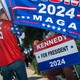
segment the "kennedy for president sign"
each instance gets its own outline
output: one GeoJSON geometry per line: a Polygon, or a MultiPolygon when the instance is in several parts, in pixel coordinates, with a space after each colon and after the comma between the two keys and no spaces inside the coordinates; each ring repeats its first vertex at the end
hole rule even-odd
{"type": "Polygon", "coordinates": [[[44,29],[49,30],[63,34],[70,36],[74,38],[80,39],[80,0],[1,0],[9,16],[9,18],[11,14],[11,17],[14,23],[18,24],[23,25],[31,26],[44,29]],[[10,11],[10,15],[9,14],[10,11]]]}
{"type": "Polygon", "coordinates": [[[74,40],[68,37],[63,36],[63,35],[58,34],[56,35],[55,36],[48,39],[44,40],[40,42],[36,45],[34,45],[34,50],[38,64],[40,71],[48,70],[52,69],[59,68],[71,65],[80,63],[80,57],[78,53],[78,51],[74,40]]]}

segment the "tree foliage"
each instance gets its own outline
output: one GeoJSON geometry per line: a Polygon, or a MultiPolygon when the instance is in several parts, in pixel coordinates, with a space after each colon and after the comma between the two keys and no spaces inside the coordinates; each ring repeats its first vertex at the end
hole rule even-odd
{"type": "Polygon", "coordinates": [[[26,35],[24,40],[23,43],[24,41],[24,46],[27,47],[30,45],[33,46],[34,39],[35,40],[39,40],[39,41],[43,40],[44,36],[46,35],[48,31],[47,31],[43,29],[32,27],[24,27],[25,32],[25,36],[26,35]]]}

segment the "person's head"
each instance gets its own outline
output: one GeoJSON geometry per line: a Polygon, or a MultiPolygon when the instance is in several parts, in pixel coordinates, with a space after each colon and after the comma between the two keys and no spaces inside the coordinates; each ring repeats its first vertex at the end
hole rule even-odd
{"type": "Polygon", "coordinates": [[[2,7],[0,10],[0,19],[8,20],[7,16],[4,10],[3,9],[2,7]]]}

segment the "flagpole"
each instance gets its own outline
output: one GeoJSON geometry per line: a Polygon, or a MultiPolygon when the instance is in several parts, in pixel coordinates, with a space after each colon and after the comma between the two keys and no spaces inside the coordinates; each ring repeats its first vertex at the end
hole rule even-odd
{"type": "Polygon", "coordinates": [[[79,80],[80,80],[80,78],[75,66],[76,65],[73,65],[75,72],[79,80]]]}

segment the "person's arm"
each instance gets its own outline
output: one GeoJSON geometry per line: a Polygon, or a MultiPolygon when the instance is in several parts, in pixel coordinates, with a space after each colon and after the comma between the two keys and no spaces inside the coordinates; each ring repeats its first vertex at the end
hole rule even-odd
{"type": "MultiPolygon", "coordinates": [[[[38,44],[37,43],[41,42],[39,40],[35,40],[33,44],[34,46],[38,44]]],[[[35,52],[32,54],[35,55],[35,52]]]]}

